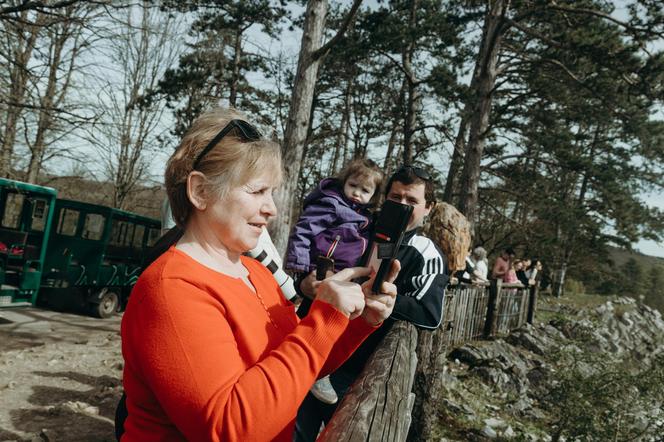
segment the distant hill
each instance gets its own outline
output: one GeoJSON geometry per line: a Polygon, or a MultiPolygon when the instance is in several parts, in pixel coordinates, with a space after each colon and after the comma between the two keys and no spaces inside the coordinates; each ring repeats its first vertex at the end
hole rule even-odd
{"type": "Polygon", "coordinates": [[[646,255],[639,252],[631,251],[615,247],[609,247],[609,257],[618,268],[631,258],[634,258],[639,265],[646,271],[652,267],[658,265],[664,267],[664,258],[646,255]]]}

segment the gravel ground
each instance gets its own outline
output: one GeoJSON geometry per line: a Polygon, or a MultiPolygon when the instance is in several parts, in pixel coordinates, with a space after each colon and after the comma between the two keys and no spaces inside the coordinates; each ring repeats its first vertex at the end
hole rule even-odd
{"type": "Polygon", "coordinates": [[[119,332],[121,314],[105,320],[78,315],[31,308],[0,309],[0,441],[115,441],[113,422],[115,407],[121,394],[122,361],[119,332]]]}

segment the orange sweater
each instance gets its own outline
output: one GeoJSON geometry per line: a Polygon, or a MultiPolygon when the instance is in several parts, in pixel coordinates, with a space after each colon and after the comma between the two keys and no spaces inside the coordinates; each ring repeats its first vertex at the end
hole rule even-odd
{"type": "Polygon", "coordinates": [[[283,299],[270,272],[252,258],[241,257],[257,293],[253,293],[241,280],[224,275],[202,265],[184,253],[172,247],[150,266],[140,277],[133,291],[122,321],[122,350],[125,361],[123,382],[127,397],[128,416],[122,441],[291,441],[294,421],[298,407],[317,377],[337,368],[374,329],[361,319],[351,321],[329,304],[318,301],[314,302],[308,316],[299,322],[291,306],[283,299]]]}

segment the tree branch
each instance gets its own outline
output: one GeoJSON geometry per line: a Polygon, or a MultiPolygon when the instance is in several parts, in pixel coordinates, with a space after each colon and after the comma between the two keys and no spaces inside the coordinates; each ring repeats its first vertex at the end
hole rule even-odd
{"type": "Polygon", "coordinates": [[[317,60],[328,53],[331,49],[337,42],[343,38],[345,33],[355,19],[360,6],[363,0],[354,0],[353,5],[352,5],[348,14],[335,36],[318,49],[311,54],[311,60],[312,62],[317,60]]]}

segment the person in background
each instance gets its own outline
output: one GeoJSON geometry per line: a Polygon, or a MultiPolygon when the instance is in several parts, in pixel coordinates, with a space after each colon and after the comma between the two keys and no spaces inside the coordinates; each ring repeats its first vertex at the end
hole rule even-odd
{"type": "Polygon", "coordinates": [[[541,270],[542,272],[542,264],[540,260],[534,258],[529,260],[530,264],[525,272],[525,274],[528,279],[528,285],[533,286],[537,284],[540,279],[542,275],[541,270]]]}
{"type": "Polygon", "coordinates": [[[467,284],[481,284],[489,282],[486,278],[488,270],[487,265],[484,261],[487,252],[481,247],[476,247],[475,250],[469,252],[468,256],[466,256],[465,262],[466,268],[456,272],[451,280],[451,284],[455,284],[454,279],[458,279],[458,281],[467,284]]]}
{"type": "MultiPolygon", "coordinates": [[[[303,210],[290,236],[286,256],[286,269],[294,272],[307,274],[316,269],[317,258],[322,257],[332,260],[335,272],[354,266],[366,250],[369,240],[370,207],[378,198],[383,175],[377,165],[369,159],[354,159],[342,169],[338,177],[323,179],[318,187],[305,198],[303,210]]],[[[327,376],[317,381],[312,388],[312,394],[324,403],[334,404],[339,399],[327,376]]],[[[303,317],[307,314],[308,303],[298,308],[298,316],[303,317]]]]}
{"type": "Polygon", "coordinates": [[[530,259],[525,259],[520,261],[515,261],[515,271],[518,281],[522,284],[527,287],[529,284],[529,279],[526,273],[526,269],[530,264],[530,259]]]}
{"type": "Polygon", "coordinates": [[[509,271],[510,267],[510,261],[515,258],[515,253],[513,249],[508,247],[503,251],[499,257],[497,257],[492,270],[492,279],[500,279],[504,281],[505,274],[509,271]]]}
{"type": "Polygon", "coordinates": [[[471,258],[475,265],[475,270],[473,273],[474,278],[471,278],[476,282],[488,282],[489,272],[489,263],[486,258],[486,250],[484,250],[484,247],[478,246],[473,249],[473,252],[471,258]]]}
{"type": "MultiPolygon", "coordinates": [[[[397,253],[397,258],[401,265],[401,271],[394,282],[397,288],[396,303],[391,317],[383,323],[380,329],[364,342],[360,348],[337,370],[330,375],[330,382],[341,399],[362,370],[367,360],[396,321],[401,320],[410,322],[419,328],[429,330],[437,329],[442,321],[444,295],[448,279],[448,271],[444,255],[430,239],[417,233],[423,221],[435,205],[434,182],[426,171],[418,167],[410,166],[402,166],[392,175],[387,184],[385,195],[388,200],[413,206],[413,211],[407,226],[401,246],[397,253]]],[[[325,404],[309,393],[298,412],[294,442],[315,441],[322,423],[327,423],[336,409],[337,404],[325,404]]],[[[311,303],[314,296],[311,290],[311,282],[316,278],[311,272],[303,279],[296,281],[296,286],[305,297],[303,303],[311,303]]]]}
{"type": "Polygon", "coordinates": [[[391,314],[397,293],[393,281],[400,268],[397,261],[377,294],[371,293],[372,278],[361,286],[350,280],[370,275],[369,268],[349,268],[311,286],[316,298],[306,318],[299,320],[292,306],[282,296],[276,282],[264,265],[242,254],[255,247],[266,224],[277,213],[272,196],[281,179],[281,151],[277,144],[265,138],[237,110],[215,109],[198,116],[167,163],[165,179],[174,220],[183,233],[144,270],[133,289],[121,326],[126,416],[117,432],[123,442],[154,440],[183,441],[291,441],[296,410],[317,377],[337,368],[391,314]]]}
{"type": "Polygon", "coordinates": [[[520,260],[509,260],[509,268],[503,277],[503,282],[511,284],[520,282],[516,273],[518,269],[522,269],[522,264],[520,260]]]}

